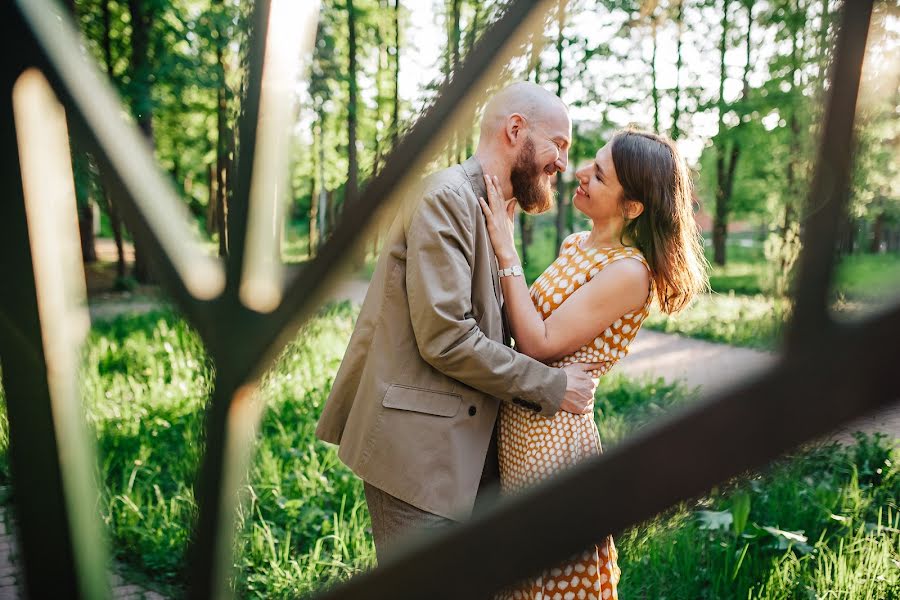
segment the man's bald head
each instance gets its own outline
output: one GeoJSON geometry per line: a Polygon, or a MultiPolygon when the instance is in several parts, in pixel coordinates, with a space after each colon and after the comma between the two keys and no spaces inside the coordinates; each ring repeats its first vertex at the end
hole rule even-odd
{"type": "Polygon", "coordinates": [[[490,100],[484,110],[478,147],[475,155],[486,175],[499,176],[504,194],[515,196],[520,207],[527,212],[536,213],[546,211],[552,206],[553,194],[551,181],[558,172],[567,169],[569,147],[571,143],[571,124],[565,104],[553,94],[533,83],[519,82],[504,88],[490,100]]]}
{"type": "Polygon", "coordinates": [[[560,98],[538,85],[530,82],[516,82],[499,91],[488,103],[484,110],[481,126],[481,137],[489,139],[497,135],[506,128],[508,118],[514,114],[519,114],[530,120],[540,123],[550,120],[568,119],[567,107],[560,98]]]}

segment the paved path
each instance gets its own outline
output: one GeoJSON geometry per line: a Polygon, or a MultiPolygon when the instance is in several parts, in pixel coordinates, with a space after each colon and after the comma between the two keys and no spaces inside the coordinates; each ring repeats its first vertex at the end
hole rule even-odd
{"type": "MultiPolygon", "coordinates": [[[[671,334],[642,329],[632,342],[629,355],[613,368],[612,373],[620,372],[633,377],[661,377],[668,380],[682,379],[691,387],[700,386],[707,393],[723,389],[764,370],[775,362],[777,354],[709,342],[671,334]]],[[[868,415],[848,424],[824,439],[848,443],[854,441],[853,432],[860,431],[869,433],[882,432],[900,440],[900,402],[878,413],[868,415]]]]}

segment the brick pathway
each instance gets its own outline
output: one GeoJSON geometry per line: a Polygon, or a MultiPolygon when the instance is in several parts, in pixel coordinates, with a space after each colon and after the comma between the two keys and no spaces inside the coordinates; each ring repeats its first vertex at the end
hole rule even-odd
{"type": "MultiPolygon", "coordinates": [[[[23,591],[24,582],[20,580],[20,575],[17,563],[17,544],[11,512],[8,507],[0,505],[0,600],[18,600],[26,597],[23,591]]],[[[162,594],[128,582],[120,573],[110,572],[110,586],[112,590],[112,597],[117,600],[167,600],[162,594]]]]}

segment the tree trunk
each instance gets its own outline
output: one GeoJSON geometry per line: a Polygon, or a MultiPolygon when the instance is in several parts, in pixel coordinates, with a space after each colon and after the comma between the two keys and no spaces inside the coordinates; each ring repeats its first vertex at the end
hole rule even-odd
{"type": "Polygon", "coordinates": [[[523,267],[529,263],[528,250],[532,242],[533,234],[533,222],[524,211],[520,211],[519,214],[520,236],[521,252],[521,260],[523,267]]]}
{"type": "Polygon", "coordinates": [[[344,202],[354,201],[358,193],[357,124],[358,96],[357,81],[357,50],[356,27],[356,15],[353,0],[347,0],[346,5],[348,16],[349,43],[348,52],[348,77],[349,87],[348,110],[348,171],[344,197],[344,202]]]}
{"type": "Polygon", "coordinates": [[[656,14],[651,14],[652,42],[651,73],[651,91],[653,103],[653,132],[660,133],[659,106],[660,97],[657,82],[657,71],[656,67],[658,40],[658,20],[656,14]]]}
{"type": "Polygon", "coordinates": [[[399,134],[399,83],[400,61],[400,23],[399,19],[400,9],[400,0],[395,0],[393,13],[394,41],[395,52],[394,57],[394,77],[391,125],[392,145],[396,146],[397,141],[399,134]]]}
{"type": "Polygon", "coordinates": [[[884,213],[879,213],[875,219],[872,230],[872,237],[870,247],[869,249],[871,253],[878,253],[881,251],[881,247],[884,236],[884,226],[885,218],[884,213]]]}
{"type": "Polygon", "coordinates": [[[310,202],[308,238],[308,255],[310,259],[315,257],[318,244],[318,228],[317,224],[318,218],[318,204],[317,193],[318,195],[316,176],[314,172],[311,178],[310,193],[310,202]]]}
{"type": "Polygon", "coordinates": [[[94,231],[94,220],[93,209],[90,201],[80,205],[77,212],[83,262],[86,264],[92,263],[97,261],[94,231]]]}
{"type": "MultiPolygon", "coordinates": [[[[110,194],[104,190],[102,193],[104,197],[117,251],[116,268],[117,278],[122,280],[126,275],[126,263],[125,259],[121,218],[110,194]]],[[[111,11],[110,0],[103,0],[101,7],[103,27],[101,42],[107,75],[111,83],[115,83],[116,79],[113,66],[111,35],[111,11]]]]}
{"type": "Polygon", "coordinates": [[[221,12],[223,8],[223,0],[214,0],[215,18],[215,38],[217,89],[217,107],[216,111],[217,129],[215,181],[216,228],[218,232],[218,255],[224,257],[228,255],[228,221],[229,211],[227,190],[229,170],[229,142],[230,134],[227,121],[227,113],[228,91],[226,79],[226,65],[225,48],[228,42],[226,33],[222,27],[223,20],[221,12]]]}
{"type": "MultiPolygon", "coordinates": [[[[446,81],[450,81],[452,75],[458,67],[460,58],[460,51],[461,31],[460,27],[461,11],[461,0],[450,0],[450,7],[448,17],[448,25],[447,30],[448,34],[447,57],[445,62],[446,70],[446,81]]],[[[460,138],[458,131],[453,131],[448,142],[448,164],[455,164],[460,162],[459,156],[460,138]]]]}
{"type": "MultiPolygon", "coordinates": [[[[468,32],[467,33],[465,45],[466,49],[466,57],[470,56],[476,42],[481,25],[483,2],[476,2],[474,8],[475,12],[468,32]]],[[[474,150],[474,138],[475,128],[470,126],[466,139],[466,143],[461,160],[473,154],[474,150]]],[[[474,121],[474,113],[472,116],[474,121]]]]}
{"type": "MultiPolygon", "coordinates": [[[[139,127],[152,150],[153,146],[152,102],[150,84],[149,37],[153,16],[148,4],[143,0],[129,0],[128,4],[131,20],[131,54],[130,61],[132,80],[132,108],[139,127]]],[[[134,240],[135,258],[133,274],[136,280],[142,283],[148,283],[151,277],[143,248],[137,239],[134,240]]]]}
{"type": "MultiPolygon", "coordinates": [[[[97,258],[94,231],[94,217],[89,198],[77,198],[77,216],[83,262],[86,264],[96,262],[97,258]]],[[[65,0],[65,6],[68,9],[73,21],[80,30],[79,19],[74,0],[65,0]]],[[[73,160],[82,160],[75,155],[80,157],[82,153],[73,147],[71,152],[73,160]]]]}
{"type": "Polygon", "coordinates": [[[325,198],[325,203],[328,209],[327,220],[327,230],[329,233],[333,231],[336,224],[337,214],[335,190],[327,190],[325,198]]]}
{"type": "Polygon", "coordinates": [[[728,28],[728,11],[731,0],[723,0],[722,11],[720,45],[720,67],[719,71],[720,77],[718,91],[718,131],[719,143],[716,148],[716,172],[717,186],[715,196],[715,210],[713,230],[713,237],[714,259],[715,264],[722,266],[726,265],[726,255],[728,212],[728,200],[725,196],[725,175],[726,171],[725,158],[725,137],[724,116],[725,108],[724,89],[727,76],[726,59],[728,28]]]}
{"type": "Polygon", "coordinates": [[[679,139],[681,134],[679,123],[681,112],[681,73],[683,62],[682,51],[682,47],[684,23],[684,0],[676,0],[677,4],[676,15],[677,34],[676,55],[676,82],[673,113],[672,117],[673,121],[670,136],[674,140],[679,139]]]}
{"type": "Polygon", "coordinates": [[[329,214],[330,196],[327,192],[324,165],[325,161],[324,136],[324,122],[325,116],[323,112],[319,112],[317,116],[318,148],[318,176],[319,187],[318,208],[317,212],[318,218],[318,231],[316,249],[325,241],[330,227],[331,215],[329,214]]]}
{"type": "MultiPolygon", "coordinates": [[[[556,227],[556,248],[560,249],[567,234],[566,227],[568,221],[567,214],[569,207],[569,200],[566,196],[566,187],[561,173],[557,173],[556,178],[557,204],[556,227]]],[[[558,57],[556,73],[556,93],[561,99],[563,91],[563,51],[564,31],[566,16],[565,12],[566,0],[560,0],[558,10],[558,33],[556,43],[556,48],[558,57]]]]}
{"type": "Polygon", "coordinates": [[[218,208],[216,202],[216,172],[214,163],[208,163],[207,168],[208,196],[206,219],[206,231],[208,235],[218,231],[218,208]]]}

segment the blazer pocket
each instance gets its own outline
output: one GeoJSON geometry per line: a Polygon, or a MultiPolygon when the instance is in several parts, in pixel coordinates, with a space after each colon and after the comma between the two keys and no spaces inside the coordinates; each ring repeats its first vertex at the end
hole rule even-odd
{"type": "Polygon", "coordinates": [[[383,407],[416,412],[443,417],[453,417],[459,412],[462,402],[462,396],[458,394],[438,391],[397,384],[391,384],[388,389],[382,403],[383,407]]]}

